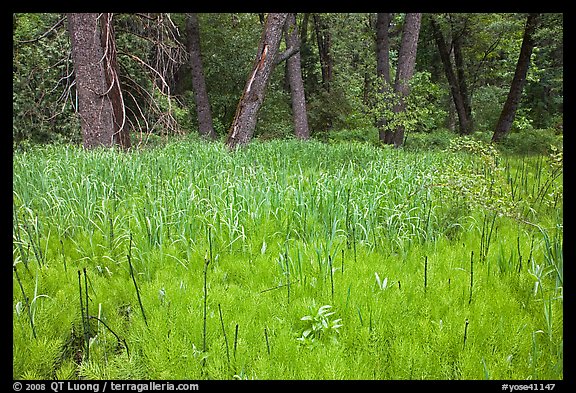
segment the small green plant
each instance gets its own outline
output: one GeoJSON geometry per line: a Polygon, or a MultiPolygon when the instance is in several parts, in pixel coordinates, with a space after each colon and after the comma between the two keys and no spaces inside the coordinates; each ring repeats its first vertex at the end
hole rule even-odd
{"type": "Polygon", "coordinates": [[[314,315],[306,315],[299,320],[307,322],[300,336],[296,339],[304,344],[310,344],[322,339],[329,338],[335,341],[337,341],[336,337],[339,332],[339,328],[343,326],[341,318],[335,319],[331,319],[330,316],[334,315],[335,311],[330,311],[332,307],[331,305],[322,305],[314,315]]]}

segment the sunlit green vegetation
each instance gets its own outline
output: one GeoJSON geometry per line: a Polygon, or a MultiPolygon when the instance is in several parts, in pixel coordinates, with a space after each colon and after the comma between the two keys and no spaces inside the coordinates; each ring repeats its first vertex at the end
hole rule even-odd
{"type": "Polygon", "coordinates": [[[563,208],[562,151],[526,157],[502,154],[482,142],[461,138],[437,150],[393,149],[352,142],[327,144],[292,140],[257,142],[231,153],[220,143],[209,144],[191,139],[125,153],[114,150],[86,151],[78,147],[51,145],[13,153],[13,378],[38,379],[67,378],[156,379],[563,379],[563,208]]]}

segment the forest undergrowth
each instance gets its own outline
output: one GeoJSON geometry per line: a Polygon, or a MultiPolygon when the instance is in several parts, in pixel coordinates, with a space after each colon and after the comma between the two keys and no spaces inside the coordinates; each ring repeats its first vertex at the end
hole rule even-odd
{"type": "Polygon", "coordinates": [[[349,142],[330,144],[292,140],[258,142],[230,153],[221,142],[175,141],[160,147],[122,152],[112,149],[84,150],[75,146],[51,145],[13,153],[13,379],[563,379],[563,196],[562,151],[554,150],[548,155],[522,156],[500,154],[490,145],[461,137],[444,151],[410,151],[349,142]]]}

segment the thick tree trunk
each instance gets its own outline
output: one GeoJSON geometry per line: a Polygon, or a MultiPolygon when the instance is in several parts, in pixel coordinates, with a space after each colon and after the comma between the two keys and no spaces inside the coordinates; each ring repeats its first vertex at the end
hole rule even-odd
{"type": "Polygon", "coordinates": [[[454,71],[450,57],[450,53],[446,44],[446,42],[441,30],[433,16],[431,16],[430,19],[434,37],[439,53],[450,89],[457,115],[458,115],[460,135],[469,134],[471,130],[465,99],[461,93],[459,82],[454,71]]]}
{"type": "Polygon", "coordinates": [[[258,112],[263,102],[266,88],[274,67],[277,53],[282,35],[283,27],[287,17],[288,13],[270,13],[267,17],[254,64],[240,100],[226,140],[226,145],[231,148],[246,144],[252,139],[256,125],[258,112]]]}
{"type": "Polygon", "coordinates": [[[84,13],[72,13],[67,15],[75,75],[76,88],[79,102],[78,109],[83,135],[83,144],[85,148],[93,148],[99,146],[110,147],[117,144],[124,148],[130,147],[130,142],[128,130],[126,126],[124,106],[118,75],[114,34],[111,23],[113,18],[110,14],[84,13]]]}
{"type": "Polygon", "coordinates": [[[530,13],[527,18],[521,49],[515,72],[506,101],[496,126],[492,139],[493,142],[498,142],[504,139],[508,134],[511,128],[526,80],[527,73],[530,63],[531,55],[535,44],[533,36],[538,23],[539,14],[535,13],[530,13]]]}
{"type": "Polygon", "coordinates": [[[214,130],[210,105],[206,87],[201,56],[199,29],[197,14],[193,13],[188,13],[186,17],[187,45],[188,43],[189,62],[191,70],[192,82],[198,120],[199,134],[207,139],[214,140],[217,136],[214,130]]]}
{"type": "MultiPolygon", "coordinates": [[[[309,139],[310,135],[308,123],[304,87],[302,76],[300,55],[299,51],[287,59],[287,70],[291,96],[291,101],[295,133],[296,137],[300,139],[309,139]]],[[[286,44],[288,48],[294,48],[299,47],[299,38],[296,23],[296,18],[294,13],[290,13],[287,18],[285,26],[286,44]]]]}
{"type": "MultiPolygon", "coordinates": [[[[404,99],[409,93],[409,83],[414,73],[418,42],[422,13],[407,13],[405,19],[402,36],[401,46],[399,51],[397,68],[394,89],[396,94],[399,98],[399,103],[393,107],[394,113],[399,113],[405,111],[405,104],[404,99]]],[[[393,141],[396,148],[403,144],[405,131],[403,126],[401,125],[395,129],[393,141]]]]}
{"type": "MultiPolygon", "coordinates": [[[[380,93],[385,93],[392,89],[390,77],[390,59],[389,54],[390,50],[389,29],[392,17],[392,13],[377,13],[376,32],[376,49],[377,71],[377,76],[382,79],[382,84],[380,87],[380,93]]],[[[379,140],[387,144],[391,143],[393,138],[393,132],[386,128],[386,119],[384,116],[378,120],[376,124],[379,130],[379,140]]]]}

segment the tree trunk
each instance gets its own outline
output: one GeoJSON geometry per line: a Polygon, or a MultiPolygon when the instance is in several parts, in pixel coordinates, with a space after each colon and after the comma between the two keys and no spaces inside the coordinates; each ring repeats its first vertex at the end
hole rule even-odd
{"type": "MultiPolygon", "coordinates": [[[[302,77],[300,53],[299,51],[287,59],[287,70],[291,96],[291,101],[295,133],[296,137],[300,139],[309,139],[310,135],[308,124],[306,107],[304,86],[302,77]]],[[[285,26],[286,44],[287,48],[299,47],[299,38],[296,23],[296,18],[294,13],[290,13],[287,18],[285,26]]]]}
{"type": "Polygon", "coordinates": [[[249,77],[240,100],[226,140],[226,145],[231,148],[246,144],[250,141],[253,135],[257,120],[257,114],[263,102],[266,88],[274,67],[277,53],[282,35],[283,27],[287,17],[288,13],[268,13],[255,60],[249,77]]]}
{"type": "Polygon", "coordinates": [[[332,79],[332,71],[333,63],[331,53],[331,34],[325,21],[321,18],[319,14],[314,14],[313,17],[314,25],[317,38],[322,78],[322,85],[326,91],[330,91],[330,86],[332,79]]]}
{"type": "MultiPolygon", "coordinates": [[[[399,51],[398,60],[394,90],[399,99],[399,103],[393,107],[394,113],[399,113],[405,111],[405,104],[404,99],[409,93],[409,83],[414,73],[418,42],[422,13],[407,13],[405,19],[402,35],[401,46],[399,51]]],[[[403,125],[399,125],[394,132],[394,136],[393,141],[396,148],[400,147],[403,143],[405,130],[403,125]]]]}
{"type": "Polygon", "coordinates": [[[187,45],[188,43],[189,61],[191,70],[192,82],[198,120],[199,134],[205,138],[212,140],[217,138],[213,125],[211,110],[205,82],[200,47],[200,40],[198,20],[196,13],[188,13],[186,17],[187,45]]]}
{"type": "Polygon", "coordinates": [[[78,100],[78,109],[82,130],[84,147],[89,149],[99,146],[112,147],[115,143],[123,148],[130,147],[129,131],[125,124],[125,109],[118,74],[115,41],[111,14],[83,13],[71,13],[67,15],[78,100]]]}
{"type": "Polygon", "coordinates": [[[453,38],[454,58],[456,69],[456,74],[458,82],[458,87],[463,104],[466,118],[465,119],[465,128],[460,132],[463,134],[470,134],[473,132],[472,113],[470,96],[468,92],[468,87],[466,81],[464,62],[461,47],[461,36],[453,38]]]}
{"type": "Polygon", "coordinates": [[[376,43],[377,55],[377,77],[383,77],[384,81],[389,85],[391,84],[390,75],[390,59],[389,54],[390,50],[389,29],[392,17],[391,13],[377,13],[376,34],[377,39],[376,43]]]}
{"type": "Polygon", "coordinates": [[[460,134],[469,134],[471,130],[470,123],[464,97],[461,93],[460,84],[453,69],[449,51],[444,37],[441,30],[433,16],[431,16],[430,19],[434,37],[444,69],[447,80],[450,87],[451,93],[458,118],[460,134]]]}
{"type": "MultiPolygon", "coordinates": [[[[379,89],[380,93],[385,93],[391,89],[390,70],[390,61],[389,54],[390,50],[389,29],[392,17],[392,13],[377,13],[376,32],[376,49],[377,71],[377,77],[382,78],[382,84],[379,89]]],[[[379,130],[379,140],[386,144],[391,143],[393,138],[393,132],[385,127],[387,121],[384,115],[383,117],[377,120],[377,126],[379,130]]]]}
{"type": "Polygon", "coordinates": [[[535,43],[533,36],[538,23],[539,14],[535,13],[530,13],[527,18],[522,44],[514,76],[511,84],[509,93],[498,121],[492,139],[493,142],[498,142],[504,139],[508,134],[512,125],[525,83],[531,56],[535,43]]]}

